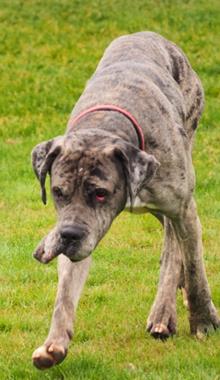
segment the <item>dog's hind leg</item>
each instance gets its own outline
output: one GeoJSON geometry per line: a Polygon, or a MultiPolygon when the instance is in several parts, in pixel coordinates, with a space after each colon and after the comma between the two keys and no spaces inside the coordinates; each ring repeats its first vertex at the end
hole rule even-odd
{"type": "Polygon", "coordinates": [[[163,217],[163,224],[162,221],[162,217],[159,218],[155,215],[161,222],[164,226],[164,245],[161,260],[160,277],[157,294],[149,315],[147,323],[147,329],[153,337],[161,339],[165,339],[176,332],[176,295],[178,287],[182,286],[182,260],[181,253],[177,238],[171,222],[167,217],[163,217]]]}
{"type": "Polygon", "coordinates": [[[183,258],[185,281],[190,317],[190,325],[191,333],[200,336],[207,332],[211,329],[215,329],[220,326],[220,322],[215,308],[212,302],[209,288],[206,276],[202,255],[202,238],[201,227],[194,199],[192,198],[184,208],[180,216],[173,221],[173,225],[176,231],[176,234],[183,253],[183,258]]]}
{"type": "Polygon", "coordinates": [[[91,256],[79,262],[73,263],[65,255],[60,255],[58,259],[58,272],[59,280],[56,300],[50,330],[47,338],[43,345],[34,351],[32,358],[35,366],[39,369],[45,369],[61,362],[67,354],[68,346],[73,334],[73,323],[80,295],[87,277],[91,261],[91,256]]]}

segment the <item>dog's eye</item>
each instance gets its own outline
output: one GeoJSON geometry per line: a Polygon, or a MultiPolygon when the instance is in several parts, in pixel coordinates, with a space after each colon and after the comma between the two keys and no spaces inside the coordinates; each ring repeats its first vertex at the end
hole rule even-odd
{"type": "Polygon", "coordinates": [[[64,197],[64,195],[61,188],[57,187],[53,187],[52,192],[53,190],[53,194],[56,198],[60,199],[64,197]]]}
{"type": "Polygon", "coordinates": [[[95,191],[95,198],[97,202],[104,202],[108,193],[106,189],[102,188],[97,188],[95,191]]]}

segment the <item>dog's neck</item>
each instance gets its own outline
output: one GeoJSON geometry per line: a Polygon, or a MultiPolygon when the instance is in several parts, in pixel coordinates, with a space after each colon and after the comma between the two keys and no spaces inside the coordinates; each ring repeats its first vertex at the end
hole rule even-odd
{"type": "Polygon", "coordinates": [[[80,113],[76,116],[71,116],[68,123],[68,127],[70,128],[74,127],[80,119],[84,118],[87,115],[96,112],[104,111],[107,112],[114,112],[118,113],[122,115],[130,121],[132,125],[135,129],[138,137],[139,142],[139,146],[141,150],[144,150],[145,146],[145,141],[143,131],[140,125],[134,116],[128,111],[124,108],[111,104],[101,104],[99,105],[93,106],[86,109],[80,113]]]}
{"type": "Polygon", "coordinates": [[[126,142],[130,143],[136,146],[136,147],[140,147],[140,144],[137,132],[132,123],[132,121],[127,118],[122,114],[118,112],[114,112],[108,111],[103,110],[103,111],[94,112],[86,114],[85,116],[77,121],[77,123],[68,123],[67,134],[76,134],[78,137],[80,134],[89,136],[97,137],[96,143],[102,140],[102,144],[104,142],[103,140],[110,138],[111,140],[117,139],[121,139],[126,142]]]}

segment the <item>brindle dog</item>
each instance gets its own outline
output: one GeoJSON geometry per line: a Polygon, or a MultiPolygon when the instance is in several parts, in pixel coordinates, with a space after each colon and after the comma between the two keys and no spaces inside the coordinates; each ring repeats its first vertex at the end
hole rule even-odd
{"type": "Polygon", "coordinates": [[[202,257],[202,245],[201,228],[193,195],[195,179],[191,156],[193,136],[203,108],[203,90],[199,80],[182,51],[174,44],[153,32],[142,32],[117,38],[107,49],[97,68],[72,112],[72,119],[90,107],[101,104],[113,104],[130,112],[142,127],[145,140],[145,151],[139,149],[139,141],[137,132],[129,119],[119,112],[103,110],[87,114],[75,123],[70,121],[65,135],[37,145],[32,153],[33,167],[41,185],[43,202],[46,202],[45,180],[48,172],[51,179],[51,190],[58,216],[58,224],[41,242],[33,255],[40,261],[46,263],[59,255],[58,263],[59,281],[56,302],[49,334],[44,344],[33,353],[33,361],[36,367],[43,369],[59,363],[65,358],[70,340],[73,334],[73,322],[79,298],[88,273],[91,260],[91,253],[109,228],[113,220],[125,207],[128,199],[132,207],[139,199],[147,210],[158,218],[163,225],[165,234],[158,291],[147,322],[147,329],[154,337],[165,338],[176,332],[176,293],[178,287],[184,286],[187,296],[191,333],[201,334],[219,326],[219,320],[211,298],[202,257]]]}

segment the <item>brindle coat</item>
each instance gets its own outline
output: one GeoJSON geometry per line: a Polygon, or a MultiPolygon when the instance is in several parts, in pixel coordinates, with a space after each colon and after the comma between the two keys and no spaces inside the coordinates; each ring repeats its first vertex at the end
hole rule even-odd
{"type": "Polygon", "coordinates": [[[210,328],[219,326],[219,320],[211,300],[202,257],[202,244],[200,224],[193,195],[195,180],[191,157],[192,139],[203,108],[203,90],[199,80],[182,51],[175,45],[157,34],[149,32],[143,32],[118,38],[108,47],[94,74],[87,84],[85,90],[73,110],[72,117],[94,105],[105,104],[113,104],[130,111],[142,127],[145,138],[145,152],[139,149],[138,136],[131,122],[120,113],[113,111],[98,111],[85,116],[74,125],[70,121],[65,135],[37,145],[33,151],[33,166],[42,188],[42,199],[46,202],[45,180],[48,172],[51,177],[51,190],[58,216],[58,222],[55,228],[41,241],[34,254],[37,259],[45,263],[59,255],[59,281],[57,297],[50,331],[45,343],[33,353],[33,362],[39,368],[47,368],[62,361],[66,355],[73,328],[73,320],[82,288],[86,279],[91,259],[90,254],[109,228],[113,220],[124,208],[128,199],[131,204],[136,204],[138,198],[146,209],[159,218],[163,225],[165,234],[158,291],[148,319],[147,328],[154,337],[164,338],[176,332],[176,291],[179,286],[185,286],[190,316],[191,333],[202,334],[210,328]]]}

